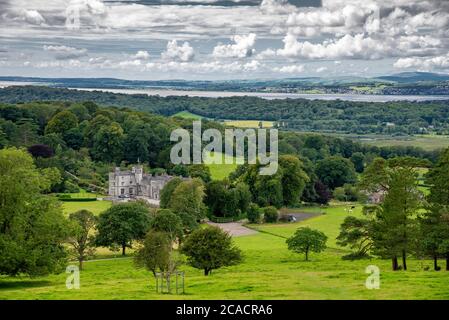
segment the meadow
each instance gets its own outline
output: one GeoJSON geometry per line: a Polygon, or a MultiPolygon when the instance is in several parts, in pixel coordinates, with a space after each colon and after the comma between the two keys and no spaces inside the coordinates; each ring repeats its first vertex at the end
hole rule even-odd
{"type": "Polygon", "coordinates": [[[431,266],[432,262],[425,260],[410,260],[408,271],[391,272],[390,261],[377,259],[354,261],[345,261],[340,258],[348,251],[337,246],[335,239],[341,222],[347,214],[361,216],[361,207],[357,207],[353,212],[348,212],[348,205],[336,205],[325,209],[325,214],[302,222],[286,224],[266,224],[249,226],[262,231],[258,234],[234,238],[236,244],[244,253],[244,262],[238,265],[215,270],[209,277],[204,276],[202,271],[186,266],[180,268],[186,272],[186,292],[182,295],[157,294],[155,290],[155,282],[151,273],[143,269],[136,269],[133,265],[132,257],[100,260],[96,260],[85,263],[85,268],[81,273],[81,289],[68,290],[65,286],[67,274],[52,275],[47,277],[23,278],[0,277],[0,299],[221,299],[408,299],[449,299],[449,272],[423,271],[425,266],[431,266]],[[327,250],[319,254],[311,254],[310,261],[306,262],[303,256],[288,251],[284,240],[300,226],[308,226],[324,231],[329,238],[327,250]],[[377,265],[380,269],[380,290],[368,290],[365,286],[367,275],[364,271],[368,265],[377,265]]]}
{"type": "Polygon", "coordinates": [[[364,135],[342,134],[334,134],[337,136],[343,138],[348,138],[354,141],[357,141],[369,145],[380,147],[398,146],[402,146],[407,147],[407,146],[418,147],[428,151],[447,148],[449,147],[449,136],[443,135],[432,135],[428,134],[426,135],[404,136],[373,135],[364,135]]]}
{"type": "Polygon", "coordinates": [[[274,122],[270,121],[250,120],[227,120],[223,122],[225,123],[225,125],[229,127],[244,128],[260,128],[260,124],[263,128],[271,128],[274,126],[274,122]]]}

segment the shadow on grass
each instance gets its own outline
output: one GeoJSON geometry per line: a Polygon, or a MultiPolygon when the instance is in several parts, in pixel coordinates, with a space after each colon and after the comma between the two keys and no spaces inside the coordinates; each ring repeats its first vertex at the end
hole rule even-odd
{"type": "Polygon", "coordinates": [[[42,287],[50,286],[52,284],[51,281],[39,280],[11,280],[5,281],[0,279],[0,290],[21,289],[29,288],[42,287]]]}

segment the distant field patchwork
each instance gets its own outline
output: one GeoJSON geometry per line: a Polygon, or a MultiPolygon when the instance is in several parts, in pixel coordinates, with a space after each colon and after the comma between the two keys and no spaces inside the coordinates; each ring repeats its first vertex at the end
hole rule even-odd
{"type": "Polygon", "coordinates": [[[274,122],[270,121],[250,120],[226,120],[225,123],[226,126],[242,128],[261,128],[259,127],[266,128],[271,128],[274,126],[274,122]]]}
{"type": "Polygon", "coordinates": [[[344,138],[348,138],[354,141],[362,142],[366,144],[380,147],[395,146],[405,146],[419,147],[429,151],[439,149],[449,148],[449,136],[437,135],[419,135],[413,136],[397,137],[382,135],[357,135],[335,134],[338,136],[344,138]]]}

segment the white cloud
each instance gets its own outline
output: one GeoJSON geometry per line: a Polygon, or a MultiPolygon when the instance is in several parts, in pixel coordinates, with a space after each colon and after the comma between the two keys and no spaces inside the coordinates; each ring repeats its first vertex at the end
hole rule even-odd
{"type": "Polygon", "coordinates": [[[141,66],[142,65],[142,61],[138,59],[134,60],[127,60],[119,62],[118,66],[122,68],[137,67],[141,66]]]}
{"type": "Polygon", "coordinates": [[[166,51],[162,53],[162,58],[164,59],[184,62],[191,61],[194,59],[195,54],[193,49],[188,42],[184,42],[182,45],[178,45],[177,40],[172,40],[167,43],[167,47],[166,51]]]}
{"type": "Polygon", "coordinates": [[[400,58],[395,62],[394,67],[400,69],[417,68],[415,69],[430,71],[434,69],[449,69],[449,54],[444,55],[427,58],[419,57],[400,58]]]}
{"type": "Polygon", "coordinates": [[[60,60],[73,59],[85,56],[87,55],[87,49],[81,48],[82,49],[67,46],[63,46],[45,45],[43,48],[45,51],[50,52],[55,54],[55,58],[60,60]]]}
{"type": "Polygon", "coordinates": [[[241,58],[248,57],[252,56],[255,51],[254,47],[256,39],[256,34],[252,33],[246,36],[236,35],[231,38],[234,43],[225,45],[224,44],[218,45],[214,48],[212,55],[216,58],[241,58]]]}
{"type": "Polygon", "coordinates": [[[293,34],[287,34],[283,41],[284,43],[284,48],[276,50],[277,55],[287,57],[294,57],[310,59],[340,59],[344,58],[367,59],[376,59],[380,58],[386,53],[390,52],[391,50],[390,46],[384,41],[378,41],[363,34],[351,35],[347,35],[337,40],[324,41],[323,43],[314,44],[310,42],[299,42],[293,34]]]}
{"type": "Polygon", "coordinates": [[[317,68],[315,72],[317,73],[321,73],[326,71],[329,69],[326,67],[321,67],[317,68]]]}
{"type": "Polygon", "coordinates": [[[289,66],[277,67],[279,68],[274,68],[274,71],[281,72],[281,73],[298,74],[304,72],[304,68],[305,69],[303,65],[287,65],[289,66]]]}
{"type": "Polygon", "coordinates": [[[134,56],[135,59],[142,60],[148,60],[150,58],[150,54],[146,51],[141,50],[137,52],[134,56]]]}
{"type": "Polygon", "coordinates": [[[45,20],[43,16],[36,10],[24,10],[23,13],[23,17],[25,21],[31,24],[38,25],[43,25],[45,22],[45,20]]]}

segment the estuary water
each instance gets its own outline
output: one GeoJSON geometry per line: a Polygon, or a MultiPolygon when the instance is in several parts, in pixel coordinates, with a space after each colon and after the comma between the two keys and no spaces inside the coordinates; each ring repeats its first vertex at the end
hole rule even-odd
{"type": "MultiPolygon", "coordinates": [[[[297,99],[320,100],[326,100],[330,101],[335,100],[350,101],[373,102],[406,101],[416,101],[449,100],[449,95],[444,96],[430,95],[385,95],[351,94],[313,94],[291,93],[248,92],[211,91],[189,90],[181,90],[162,88],[145,88],[141,89],[133,88],[126,89],[94,88],[67,88],[86,91],[96,91],[127,94],[145,94],[149,96],[155,96],[157,95],[162,97],[175,96],[206,97],[211,98],[243,96],[257,97],[270,100],[277,99],[297,99]]],[[[16,82],[0,81],[0,88],[16,85],[46,85],[42,83],[16,82]]]]}
{"type": "Polygon", "coordinates": [[[211,98],[243,96],[257,97],[270,100],[277,99],[297,99],[320,100],[326,100],[330,101],[335,100],[351,101],[372,102],[406,101],[418,101],[449,100],[449,96],[423,95],[374,95],[352,94],[311,94],[289,93],[248,92],[209,91],[188,90],[162,89],[149,88],[147,89],[128,89],[86,88],[78,88],[78,90],[95,91],[129,94],[145,94],[151,96],[157,95],[162,97],[173,96],[206,97],[211,98]]]}

